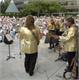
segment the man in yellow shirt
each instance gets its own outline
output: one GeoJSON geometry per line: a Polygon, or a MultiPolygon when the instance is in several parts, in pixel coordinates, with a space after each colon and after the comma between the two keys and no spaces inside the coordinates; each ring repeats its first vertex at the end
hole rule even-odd
{"type": "Polygon", "coordinates": [[[72,60],[75,56],[77,49],[77,31],[78,33],[77,28],[75,25],[74,19],[71,17],[66,20],[66,24],[68,28],[66,32],[62,34],[65,34],[61,36],[53,35],[51,36],[56,39],[57,39],[63,43],[64,45],[64,49],[67,54],[67,57],[68,65],[67,69],[64,70],[71,72],[72,70],[71,64],[72,60]]]}
{"type": "Polygon", "coordinates": [[[55,48],[54,47],[54,39],[52,39],[51,35],[53,34],[53,30],[54,32],[56,27],[55,24],[55,23],[53,19],[52,18],[49,24],[48,22],[48,32],[49,44],[49,49],[55,48]]]}
{"type": "Polygon", "coordinates": [[[25,60],[24,64],[25,70],[28,74],[29,72],[30,77],[31,76],[34,74],[34,70],[36,62],[38,55],[38,45],[40,41],[40,30],[35,26],[34,25],[34,18],[31,16],[27,16],[26,18],[26,22],[24,27],[21,27],[19,35],[20,35],[21,51],[21,52],[25,54],[25,60]]]}

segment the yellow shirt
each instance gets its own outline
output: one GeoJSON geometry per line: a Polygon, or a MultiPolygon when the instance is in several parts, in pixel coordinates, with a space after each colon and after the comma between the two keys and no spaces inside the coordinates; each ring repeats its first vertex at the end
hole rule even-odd
{"type": "Polygon", "coordinates": [[[49,31],[48,34],[48,38],[50,38],[53,33],[49,30],[54,30],[55,30],[55,25],[52,25],[50,22],[48,25],[48,31],[49,31]]]}
{"type": "Polygon", "coordinates": [[[64,29],[64,24],[62,23],[60,23],[60,31],[63,32],[65,28],[64,29]]]}
{"type": "Polygon", "coordinates": [[[72,26],[65,32],[63,36],[59,36],[59,41],[63,42],[64,44],[64,50],[67,52],[73,52],[77,50],[77,28],[73,26],[76,26],[74,25],[72,26]]]}
{"type": "MultiPolygon", "coordinates": [[[[32,54],[38,52],[38,47],[37,42],[34,36],[30,30],[25,27],[21,27],[19,36],[20,36],[21,50],[21,52],[29,54],[32,54]]],[[[39,41],[40,39],[40,32],[38,28],[34,29],[33,32],[34,30],[37,37],[39,41]]]]}
{"type": "Polygon", "coordinates": [[[50,23],[48,23],[48,30],[55,30],[55,25],[53,25],[50,23]]]}

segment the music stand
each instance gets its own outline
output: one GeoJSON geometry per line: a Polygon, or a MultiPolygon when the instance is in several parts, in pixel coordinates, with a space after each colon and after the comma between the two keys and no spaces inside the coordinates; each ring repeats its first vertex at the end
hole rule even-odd
{"type": "Polygon", "coordinates": [[[10,46],[13,42],[13,40],[11,38],[10,34],[6,34],[5,36],[4,34],[4,42],[7,46],[8,44],[8,47],[9,55],[6,60],[8,61],[10,58],[14,58],[12,59],[16,58],[11,56],[10,46]],[[9,39],[10,39],[10,40],[9,41],[9,39]]]}
{"type": "Polygon", "coordinates": [[[8,56],[6,60],[8,61],[8,60],[12,58],[15,59],[15,57],[11,56],[10,45],[8,45],[9,56],[8,56]]]}

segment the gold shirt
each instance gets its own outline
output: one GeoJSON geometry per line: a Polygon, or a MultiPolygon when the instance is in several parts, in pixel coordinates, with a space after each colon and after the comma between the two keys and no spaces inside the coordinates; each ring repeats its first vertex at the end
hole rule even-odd
{"type": "MultiPolygon", "coordinates": [[[[22,53],[32,54],[38,52],[38,47],[37,42],[31,31],[25,27],[21,27],[19,36],[20,36],[21,50],[22,53]]],[[[37,28],[34,30],[38,38],[39,41],[40,39],[40,30],[37,28]]]]}
{"type": "Polygon", "coordinates": [[[55,30],[55,25],[53,25],[50,23],[48,23],[48,30],[55,30]]]}
{"type": "Polygon", "coordinates": [[[64,34],[66,35],[59,36],[59,41],[63,42],[64,46],[64,50],[67,52],[73,52],[77,50],[77,27],[76,29],[75,25],[71,26],[64,34]]]}

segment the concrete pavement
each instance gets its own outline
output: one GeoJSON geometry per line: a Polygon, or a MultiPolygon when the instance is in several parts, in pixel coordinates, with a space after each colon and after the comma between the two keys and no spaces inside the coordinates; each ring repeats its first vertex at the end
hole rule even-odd
{"type": "Polygon", "coordinates": [[[44,44],[44,37],[41,41],[40,45],[39,46],[39,53],[37,62],[34,74],[35,75],[31,77],[25,72],[24,67],[24,57],[23,53],[20,57],[19,52],[20,52],[19,47],[19,40],[15,39],[14,43],[11,45],[11,55],[16,57],[14,58],[16,59],[11,59],[7,61],[6,60],[6,59],[8,55],[8,46],[3,43],[0,43],[0,80],[63,80],[62,75],[64,70],[66,66],[66,62],[60,61],[55,62],[54,60],[58,57],[58,53],[53,51],[53,49],[51,50],[48,49],[48,44],[44,44]]]}

